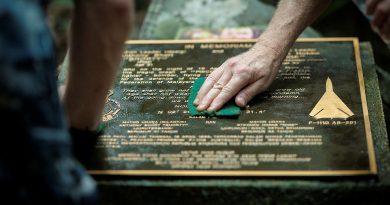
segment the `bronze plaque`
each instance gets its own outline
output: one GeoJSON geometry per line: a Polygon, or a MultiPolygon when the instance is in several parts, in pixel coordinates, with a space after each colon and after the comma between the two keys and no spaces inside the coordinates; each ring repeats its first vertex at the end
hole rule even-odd
{"type": "Polygon", "coordinates": [[[376,165],[368,115],[362,67],[357,38],[332,38],[328,39],[301,39],[296,42],[283,63],[277,78],[269,90],[253,99],[237,118],[195,117],[188,116],[187,100],[193,81],[199,77],[206,76],[230,57],[246,51],[255,41],[127,41],[127,49],[123,54],[123,65],[115,83],[113,91],[109,95],[103,119],[107,126],[105,133],[99,140],[94,157],[87,165],[91,174],[128,175],[185,176],[337,176],[370,175],[376,174],[376,165]]]}

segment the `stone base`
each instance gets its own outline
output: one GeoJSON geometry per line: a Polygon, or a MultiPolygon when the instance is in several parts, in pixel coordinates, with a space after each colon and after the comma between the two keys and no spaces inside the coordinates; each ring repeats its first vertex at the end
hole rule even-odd
{"type": "Polygon", "coordinates": [[[356,177],[298,178],[214,178],[176,177],[172,178],[160,177],[156,178],[146,177],[96,177],[100,188],[102,203],[111,205],[122,204],[184,204],[188,205],[211,204],[230,204],[234,205],[241,204],[348,204],[390,204],[390,154],[385,125],[382,105],[371,47],[368,43],[361,43],[361,50],[365,84],[370,118],[378,168],[378,175],[374,177],[356,177]]]}

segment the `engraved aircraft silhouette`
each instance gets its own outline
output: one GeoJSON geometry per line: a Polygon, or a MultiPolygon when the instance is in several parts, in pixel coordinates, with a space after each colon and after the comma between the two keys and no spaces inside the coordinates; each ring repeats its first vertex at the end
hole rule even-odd
{"type": "Polygon", "coordinates": [[[346,119],[354,115],[354,114],[334,92],[332,82],[328,76],[328,78],[326,82],[326,90],[324,94],[319,101],[315,106],[309,115],[315,118],[316,119],[326,119],[324,118],[331,119],[346,119]]]}

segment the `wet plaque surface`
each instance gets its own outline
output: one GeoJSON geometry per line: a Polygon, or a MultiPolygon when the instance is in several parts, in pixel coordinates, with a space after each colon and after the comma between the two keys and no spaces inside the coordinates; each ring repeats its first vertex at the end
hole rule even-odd
{"type": "Polygon", "coordinates": [[[245,51],[253,45],[253,41],[216,42],[208,41],[133,41],[127,43],[127,49],[123,55],[123,64],[112,91],[109,95],[103,119],[106,125],[105,135],[100,137],[92,160],[86,164],[91,174],[127,175],[186,176],[334,176],[371,175],[376,174],[376,165],[369,122],[358,41],[352,38],[333,38],[331,39],[300,39],[292,48],[284,62],[274,83],[268,91],[258,96],[235,118],[193,117],[189,116],[187,100],[191,86],[196,78],[206,76],[230,57],[245,51]]]}

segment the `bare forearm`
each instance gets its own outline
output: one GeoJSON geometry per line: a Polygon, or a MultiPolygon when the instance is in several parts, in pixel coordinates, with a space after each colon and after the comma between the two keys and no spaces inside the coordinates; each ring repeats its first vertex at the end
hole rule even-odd
{"type": "Polygon", "coordinates": [[[194,102],[198,111],[208,110],[209,111],[217,111],[227,102],[235,96],[235,101],[238,106],[245,107],[252,98],[268,88],[276,77],[280,65],[298,36],[305,28],[313,22],[327,6],[331,0],[281,0],[275,13],[267,29],[259,38],[256,44],[248,51],[225,61],[222,65],[210,74],[200,89],[194,102]]]}
{"type": "Polygon", "coordinates": [[[272,19],[265,32],[259,37],[258,41],[258,45],[264,45],[272,48],[278,54],[284,56],[288,51],[302,31],[314,21],[327,7],[332,0],[281,0],[278,5],[278,7],[272,19]]]}
{"type": "Polygon", "coordinates": [[[120,61],[125,39],[126,41],[130,23],[130,11],[129,0],[98,0],[96,1],[82,0],[77,1],[71,31],[70,60],[69,75],[66,84],[64,100],[64,104],[71,127],[82,129],[92,130],[96,128],[100,121],[108,90],[109,90],[116,74],[116,70],[120,61]]]}

